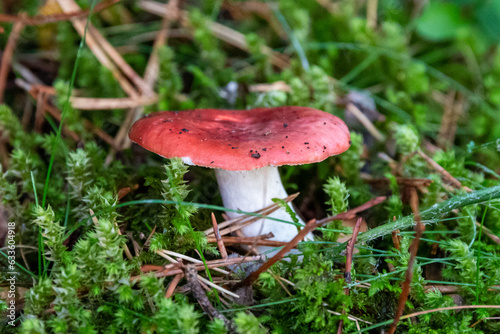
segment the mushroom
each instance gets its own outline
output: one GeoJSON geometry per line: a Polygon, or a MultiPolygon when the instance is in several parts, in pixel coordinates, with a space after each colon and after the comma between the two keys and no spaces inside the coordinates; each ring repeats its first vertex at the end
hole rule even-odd
{"type": "MultiPolygon", "coordinates": [[[[272,204],[272,198],[285,198],[287,194],[281,181],[277,167],[283,165],[294,165],[307,164],[321,161],[330,156],[340,154],[350,147],[350,134],[344,122],[331,114],[311,108],[287,106],[274,108],[262,108],[247,110],[232,110],[200,109],[176,112],[167,111],[154,113],[139,120],[134,124],[129,133],[130,139],[144,148],[166,158],[180,157],[187,164],[214,168],[224,206],[229,209],[253,212],[272,204]]],[[[241,229],[242,233],[248,238],[271,232],[274,236],[272,240],[288,242],[296,236],[298,232],[296,225],[266,219],[261,219],[241,229]]],[[[279,209],[269,216],[279,219],[290,221],[290,216],[285,210],[279,209]]],[[[272,248],[259,245],[256,249],[262,253],[272,248]]],[[[242,215],[228,210],[227,215],[232,218],[242,215]]],[[[305,239],[312,241],[313,237],[310,232],[305,239]]]]}

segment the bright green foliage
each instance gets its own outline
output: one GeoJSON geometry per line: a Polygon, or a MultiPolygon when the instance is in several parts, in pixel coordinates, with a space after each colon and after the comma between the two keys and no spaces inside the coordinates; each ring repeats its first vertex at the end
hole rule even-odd
{"type": "Polygon", "coordinates": [[[69,88],[69,84],[61,80],[57,80],[54,84],[54,88],[56,89],[57,93],[57,99],[56,104],[63,113],[65,110],[65,122],[69,129],[75,132],[80,136],[84,138],[90,137],[89,136],[83,125],[81,114],[80,110],[73,108],[70,103],[67,99],[69,88]]]}
{"type": "Polygon", "coordinates": [[[91,292],[94,294],[102,293],[108,282],[121,282],[124,278],[128,283],[128,272],[129,268],[127,263],[123,258],[123,246],[125,242],[125,238],[119,235],[117,225],[106,219],[100,219],[94,231],[89,232],[86,238],[80,240],[74,247],[75,259],[81,271],[88,273],[88,275],[82,275],[83,284],[91,284],[91,292]]]}
{"type": "Polygon", "coordinates": [[[290,216],[290,217],[295,224],[298,224],[299,222],[299,221],[296,214],[291,207],[290,207],[288,203],[281,199],[277,198],[272,198],[273,202],[286,211],[290,216]]]}
{"type": "Polygon", "coordinates": [[[52,290],[52,281],[48,278],[42,278],[33,288],[28,291],[25,297],[26,306],[24,310],[26,316],[40,316],[54,298],[52,290]]]}
{"type": "Polygon", "coordinates": [[[148,184],[152,184],[154,188],[160,191],[164,200],[175,202],[174,206],[170,204],[162,206],[161,218],[158,223],[162,229],[162,233],[155,234],[151,241],[151,250],[165,249],[174,249],[177,251],[191,249],[200,247],[211,252],[215,251],[214,246],[208,246],[204,233],[193,230],[190,220],[197,210],[196,206],[186,205],[180,202],[185,201],[190,191],[184,179],[184,174],[189,170],[180,158],[171,159],[169,164],[164,166],[165,169],[166,179],[159,181],[154,179],[148,178],[148,184]]]}
{"type": "Polygon", "coordinates": [[[395,128],[395,132],[394,136],[398,152],[405,154],[409,154],[415,152],[419,147],[419,138],[414,128],[409,125],[396,125],[395,128]]]}
{"type": "Polygon", "coordinates": [[[60,274],[54,280],[54,286],[55,298],[53,302],[56,317],[52,318],[49,323],[55,333],[60,333],[71,332],[90,333],[94,333],[90,312],[85,310],[77,296],[77,290],[80,286],[81,274],[79,272],[76,264],[70,264],[63,268],[60,274]]]}
{"type": "Polygon", "coordinates": [[[256,78],[253,78],[257,81],[267,81],[266,79],[271,75],[272,69],[271,64],[269,61],[269,56],[267,53],[263,52],[264,40],[255,33],[250,33],[245,36],[245,39],[249,49],[249,52],[252,56],[255,62],[255,66],[256,78]]]}
{"type": "Polygon", "coordinates": [[[176,110],[178,106],[177,98],[176,94],[179,94],[182,89],[183,85],[178,67],[174,60],[174,51],[167,46],[163,46],[158,51],[159,72],[158,75],[157,85],[159,97],[158,110],[176,110]]]}
{"type": "Polygon", "coordinates": [[[225,326],[223,321],[219,319],[214,319],[208,326],[208,333],[211,334],[226,334],[229,332],[228,331],[225,326]]]}
{"type": "Polygon", "coordinates": [[[45,327],[45,323],[39,319],[37,318],[28,317],[23,321],[22,326],[20,329],[20,333],[25,334],[45,334],[46,332],[45,327]]]}
{"type": "Polygon", "coordinates": [[[234,322],[236,325],[238,333],[243,334],[264,334],[268,331],[261,327],[258,319],[254,315],[250,313],[248,314],[244,312],[238,312],[234,318],[234,322]]]}
{"type": "Polygon", "coordinates": [[[68,168],[68,176],[65,178],[71,187],[70,194],[73,198],[79,198],[83,197],[84,191],[92,182],[90,170],[90,159],[87,152],[82,149],[77,149],[76,152],[69,153],[66,164],[68,168]]]}
{"type": "Polygon", "coordinates": [[[315,255],[310,258],[294,275],[298,297],[304,298],[305,302],[296,304],[291,306],[291,310],[292,314],[303,314],[303,317],[297,318],[291,317],[291,322],[295,324],[291,327],[298,329],[305,325],[309,326],[317,331],[330,331],[336,327],[338,320],[345,319],[345,316],[338,316],[330,313],[328,310],[334,310],[338,312],[342,310],[348,311],[352,303],[349,297],[343,294],[343,280],[334,279],[336,273],[332,268],[333,263],[320,255],[315,255]]]}
{"type": "Polygon", "coordinates": [[[167,178],[161,181],[162,196],[165,200],[169,200],[177,202],[174,206],[170,205],[164,205],[164,213],[163,226],[168,226],[171,224],[176,230],[176,232],[182,235],[187,233],[190,231],[190,227],[188,223],[189,219],[196,211],[196,207],[183,205],[179,203],[185,200],[190,191],[184,179],[184,175],[188,170],[187,166],[179,159],[171,159],[169,165],[165,165],[165,169],[167,178]]]}
{"type": "Polygon", "coordinates": [[[198,319],[200,315],[194,309],[194,305],[190,305],[186,303],[177,303],[170,299],[162,298],[157,304],[158,309],[152,319],[153,323],[157,324],[159,333],[178,333],[195,334],[200,333],[198,326],[199,322],[198,319]]]}
{"type": "Polygon", "coordinates": [[[340,164],[342,168],[343,174],[349,184],[357,184],[361,183],[360,177],[359,177],[361,169],[365,163],[361,157],[363,153],[363,135],[353,132],[350,133],[351,145],[348,150],[343,153],[339,156],[340,164]]]}
{"type": "Polygon", "coordinates": [[[20,145],[19,141],[23,138],[25,134],[20,123],[19,119],[15,116],[10,108],[7,105],[3,104],[0,107],[0,129],[2,132],[3,136],[8,136],[10,139],[13,145],[20,145]]]}
{"type": "MultiPolygon", "coordinates": [[[[86,207],[92,209],[95,213],[99,213],[100,217],[102,217],[110,221],[115,222],[118,216],[115,206],[117,205],[117,200],[116,195],[112,194],[110,191],[106,191],[101,188],[97,186],[93,186],[87,190],[87,192],[81,200],[86,207]]],[[[86,224],[92,224],[88,219],[86,224]]],[[[86,216],[86,217],[90,217],[90,213],[86,216]]]]}
{"type": "MultiPolygon", "coordinates": [[[[347,210],[349,193],[345,184],[337,177],[333,177],[328,179],[326,184],[324,184],[323,189],[327,195],[329,199],[325,204],[328,204],[332,215],[338,214],[347,210]]],[[[328,224],[327,227],[329,229],[334,229],[338,231],[325,231],[324,230],[323,237],[324,239],[330,241],[336,241],[339,235],[338,230],[342,227],[342,220],[337,220],[328,224]]]]}
{"type": "Polygon", "coordinates": [[[89,95],[95,97],[123,97],[124,94],[120,86],[110,70],[103,66],[89,50],[84,49],[81,55],[76,84],[78,87],[85,88],[89,95]]]}
{"type": "Polygon", "coordinates": [[[34,219],[33,223],[40,227],[41,229],[44,242],[49,249],[49,250],[46,254],[46,258],[51,261],[54,261],[57,265],[61,265],[67,257],[66,248],[63,244],[64,238],[64,227],[55,221],[55,216],[50,206],[46,209],[36,206],[33,212],[34,219]]]}
{"type": "Polygon", "coordinates": [[[289,105],[303,105],[330,112],[332,112],[336,96],[333,90],[333,85],[330,79],[324,71],[324,70],[317,66],[312,66],[310,70],[304,73],[303,78],[295,77],[290,78],[289,84],[291,89],[291,92],[289,96],[289,105]]]}

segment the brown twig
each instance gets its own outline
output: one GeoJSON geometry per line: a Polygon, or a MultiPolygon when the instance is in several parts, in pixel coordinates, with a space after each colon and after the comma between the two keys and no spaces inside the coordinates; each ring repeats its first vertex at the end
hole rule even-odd
{"type": "Polygon", "coordinates": [[[308,233],[313,231],[317,226],[316,219],[311,219],[305,226],[293,239],[289,242],[276,254],[255,271],[239,283],[234,287],[235,290],[239,288],[252,285],[254,281],[258,278],[260,274],[264,272],[281,259],[305,237],[308,233]]]}
{"type": "Polygon", "coordinates": [[[176,288],[180,281],[184,276],[184,274],[182,273],[178,273],[180,274],[175,275],[168,287],[165,294],[165,298],[171,298],[176,288]]]}
{"type": "Polygon", "coordinates": [[[355,218],[358,213],[366,210],[372,207],[381,203],[386,200],[386,196],[381,196],[374,198],[359,206],[342,213],[340,213],[334,216],[328,217],[322,219],[317,222],[318,227],[334,220],[342,220],[351,219],[355,218]]]}
{"type": "MultiPolygon", "coordinates": [[[[431,292],[436,290],[439,291],[444,294],[452,294],[462,292],[460,291],[464,289],[464,287],[457,286],[443,285],[429,285],[424,287],[424,292],[426,293],[431,292]]],[[[500,285],[495,285],[490,288],[489,287],[488,291],[494,291],[499,292],[500,290],[500,285]]]]}
{"type": "MultiPolygon", "coordinates": [[[[500,244],[500,237],[496,236],[492,231],[483,225],[482,228],[484,233],[493,241],[498,244],[500,244]]],[[[479,227],[481,227],[481,224],[478,222],[476,222],[476,225],[479,227]]]]}
{"type": "MultiPolygon", "coordinates": [[[[354,248],[356,241],[357,236],[360,230],[361,222],[363,218],[359,217],[353,230],[351,239],[348,242],[346,250],[346,264],[344,276],[345,276],[345,282],[347,286],[344,290],[344,294],[349,297],[350,290],[349,286],[352,280],[351,273],[354,248]]],[[[339,323],[337,333],[340,334],[342,333],[343,324],[343,320],[340,320],[339,323]]],[[[344,310],[342,310],[342,314],[346,314],[344,310]]]]}
{"type": "Polygon", "coordinates": [[[348,103],[346,107],[346,110],[355,116],[358,120],[374,138],[378,141],[382,142],[385,140],[385,136],[376,128],[368,117],[353,103],[348,103]]]}
{"type": "Polygon", "coordinates": [[[420,150],[416,152],[432,167],[444,177],[454,188],[459,189],[463,188],[464,189],[468,192],[472,192],[472,190],[466,186],[462,186],[461,182],[459,181],[455,178],[446,170],[423,152],[420,150]]]}
{"type": "MultiPolygon", "coordinates": [[[[432,181],[434,180],[422,178],[418,178],[412,179],[400,177],[396,177],[397,184],[401,186],[418,187],[427,187],[434,182],[432,181]]],[[[382,183],[389,184],[389,179],[385,178],[372,178],[368,176],[362,176],[365,182],[366,182],[370,184],[375,184],[382,183]]]]}
{"type": "Polygon", "coordinates": [[[260,268],[253,272],[246,278],[234,286],[235,290],[242,287],[249,286],[258,278],[260,274],[268,269],[277,262],[300,242],[306,235],[322,225],[335,220],[340,220],[352,218],[359,212],[366,210],[384,201],[387,197],[381,196],[373,199],[360,206],[345,212],[336,215],[332,217],[328,217],[318,221],[315,219],[310,220],[298,234],[290,241],[277,253],[273,257],[263,264],[260,268]]]}
{"type": "Polygon", "coordinates": [[[16,21],[13,26],[6,45],[2,55],[0,69],[0,103],[2,103],[5,90],[10,67],[13,54],[17,44],[17,41],[23,28],[24,28],[24,23],[21,21],[16,21]]]}
{"type": "Polygon", "coordinates": [[[225,247],[224,242],[221,237],[219,233],[218,224],[217,226],[217,221],[213,212],[211,214],[212,223],[214,231],[215,238],[220,252],[222,258],[225,259],[229,256],[228,255],[225,247]]]}
{"type": "Polygon", "coordinates": [[[378,0],[368,0],[367,3],[366,8],[367,14],[367,27],[371,29],[375,29],[377,25],[377,14],[378,0]]]}
{"type": "Polygon", "coordinates": [[[398,306],[394,320],[388,332],[389,334],[393,334],[396,330],[398,324],[403,313],[408,296],[410,291],[410,287],[412,279],[413,273],[413,266],[415,262],[416,257],[421,236],[425,230],[425,225],[421,223],[418,206],[418,194],[416,189],[412,188],[410,201],[410,205],[412,209],[414,216],[415,221],[417,222],[415,238],[412,242],[410,246],[410,258],[408,262],[408,267],[405,276],[405,280],[402,286],[402,291],[398,302],[398,306]]]}
{"type": "Polygon", "coordinates": [[[133,98],[92,98],[71,96],[70,100],[71,104],[75,109],[86,110],[106,110],[121,109],[142,107],[156,103],[158,99],[156,95],[152,96],[140,96],[133,98]]]}
{"type": "Polygon", "coordinates": [[[413,317],[419,316],[425,314],[443,311],[451,310],[472,309],[500,309],[500,305],[463,305],[461,306],[456,306],[439,308],[428,310],[417,312],[403,316],[402,315],[401,320],[407,319],[413,317]]]}
{"type": "Polygon", "coordinates": [[[212,305],[202,288],[198,280],[198,276],[197,271],[194,265],[188,264],[186,267],[185,276],[187,280],[191,290],[191,292],[196,299],[203,310],[211,319],[219,319],[223,321],[226,327],[230,333],[235,333],[236,329],[235,325],[216,309],[212,305]]]}
{"type": "MultiPolygon", "coordinates": [[[[268,215],[279,209],[279,205],[275,203],[252,213],[258,214],[263,216],[262,217],[256,216],[250,216],[244,215],[237,217],[233,219],[227,220],[222,223],[218,225],[219,229],[225,228],[219,231],[220,235],[225,235],[240,229],[260,219],[264,218],[268,215]],[[230,226],[227,228],[225,227],[230,226]]],[[[296,193],[283,198],[283,200],[288,203],[295,199],[300,193],[296,193]]],[[[213,233],[213,228],[210,228],[206,230],[205,229],[204,234],[208,236],[213,233]]]]}
{"type": "MultiPolygon", "coordinates": [[[[207,265],[209,269],[242,263],[259,261],[265,258],[262,254],[257,256],[243,257],[239,257],[216,260],[210,261],[206,261],[207,265]]],[[[182,272],[178,264],[172,263],[174,264],[169,264],[163,267],[148,265],[142,267],[141,271],[153,271],[158,270],[155,274],[156,277],[163,277],[172,276],[182,272]]],[[[203,264],[196,264],[197,271],[201,271],[206,269],[203,264]]],[[[140,280],[142,276],[132,276],[130,281],[140,280]]]]}
{"type": "MultiPolygon", "coordinates": [[[[20,15],[14,15],[0,14],[0,22],[8,22],[12,23],[21,22],[25,25],[42,25],[62,21],[66,21],[75,18],[83,18],[89,15],[90,10],[82,10],[78,11],[67,13],[48,15],[36,15],[31,17],[20,15]]],[[[119,0],[110,0],[105,2],[99,3],[95,6],[93,13],[99,12],[119,2],[119,0]]]]}
{"type": "MultiPolygon", "coordinates": [[[[246,245],[259,246],[280,247],[284,246],[288,243],[286,242],[271,240],[260,239],[257,237],[222,237],[220,241],[228,245],[246,245]]],[[[217,242],[217,239],[213,237],[207,237],[207,241],[210,243],[214,243],[217,242]]]]}
{"type": "MultiPolygon", "coordinates": [[[[397,250],[401,250],[401,246],[400,237],[399,235],[400,231],[398,230],[394,230],[396,231],[392,231],[392,239],[394,246],[397,250]]],[[[395,219],[394,220],[395,222],[395,219]]]]}

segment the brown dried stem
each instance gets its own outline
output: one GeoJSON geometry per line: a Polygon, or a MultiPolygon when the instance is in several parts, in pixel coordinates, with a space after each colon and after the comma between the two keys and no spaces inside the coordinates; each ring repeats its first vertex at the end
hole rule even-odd
{"type": "MultiPolygon", "coordinates": [[[[352,280],[351,273],[354,248],[356,241],[357,236],[360,230],[361,222],[363,218],[359,217],[354,227],[351,239],[348,242],[346,252],[346,260],[345,275],[344,273],[345,278],[345,282],[347,286],[344,290],[344,295],[348,296],[350,292],[349,284],[350,285],[352,280]]],[[[339,323],[337,333],[340,334],[342,333],[343,321],[344,320],[340,320],[339,323]]],[[[345,311],[343,309],[342,314],[345,314],[345,311]]]]}
{"type": "Polygon", "coordinates": [[[223,321],[226,327],[230,333],[235,333],[236,329],[235,325],[222,314],[212,305],[201,286],[198,280],[197,270],[194,265],[188,264],[186,267],[185,276],[187,280],[191,290],[191,292],[196,299],[203,310],[211,319],[219,319],[223,321]]]}
{"type": "Polygon", "coordinates": [[[2,103],[10,67],[13,54],[17,44],[17,41],[23,28],[24,28],[24,23],[21,21],[16,21],[13,26],[6,45],[2,55],[0,69],[0,103],[2,103]]]}
{"type": "Polygon", "coordinates": [[[171,298],[176,288],[180,281],[184,276],[184,274],[182,273],[178,273],[180,274],[175,275],[171,282],[170,283],[165,294],[165,298],[171,298]]]}
{"type": "Polygon", "coordinates": [[[447,171],[441,166],[423,152],[420,150],[416,152],[421,156],[421,157],[425,159],[427,163],[443,176],[454,188],[459,189],[464,189],[468,192],[472,192],[472,190],[466,186],[462,186],[461,182],[459,181],[455,178],[447,171]]]}
{"type": "Polygon", "coordinates": [[[421,221],[418,206],[418,194],[416,188],[411,188],[410,206],[411,206],[414,216],[415,221],[417,222],[415,238],[412,242],[410,246],[410,256],[404,282],[402,287],[402,291],[399,299],[398,306],[394,320],[388,332],[389,334],[393,334],[396,330],[398,324],[403,313],[408,296],[410,291],[410,287],[412,279],[413,273],[413,266],[415,262],[416,257],[421,236],[425,230],[425,225],[421,223],[421,221]]]}
{"type": "MultiPolygon", "coordinates": [[[[286,242],[271,240],[264,240],[257,237],[222,237],[220,241],[228,245],[246,245],[259,246],[280,247],[284,246],[288,243],[286,242]]],[[[210,243],[218,242],[216,238],[212,237],[207,237],[207,241],[210,243]]]]}
{"type": "MultiPolygon", "coordinates": [[[[229,256],[228,255],[225,247],[224,242],[219,233],[218,224],[217,226],[217,221],[213,212],[212,211],[211,216],[214,231],[215,239],[216,242],[222,258],[225,259],[229,256]]],[[[208,243],[212,241],[208,240],[208,243]]],[[[211,238],[206,238],[209,239],[210,239],[211,238]]]]}

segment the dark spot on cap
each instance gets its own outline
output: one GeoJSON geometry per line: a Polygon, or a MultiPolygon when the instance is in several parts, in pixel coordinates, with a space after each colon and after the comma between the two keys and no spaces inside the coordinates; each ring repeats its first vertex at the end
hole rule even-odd
{"type": "Polygon", "coordinates": [[[284,148],[284,146],[281,147],[284,148]]]}
{"type": "Polygon", "coordinates": [[[266,148],[262,148],[263,151],[266,151],[268,149],[266,148]]]}
{"type": "Polygon", "coordinates": [[[211,164],[215,163],[213,162],[215,161],[211,161],[211,164]]]}
{"type": "Polygon", "coordinates": [[[307,149],[310,149],[310,147],[307,147],[307,149]]]}
{"type": "Polygon", "coordinates": [[[326,150],[326,146],[323,146],[324,150],[326,150]]]}
{"type": "Polygon", "coordinates": [[[308,145],[310,143],[308,142],[304,142],[305,145],[308,145]]]}
{"type": "Polygon", "coordinates": [[[326,122],[324,122],[324,125],[326,125],[326,122]]]}
{"type": "Polygon", "coordinates": [[[250,150],[250,153],[254,152],[252,151],[254,150],[250,150]]]}
{"type": "Polygon", "coordinates": [[[238,147],[230,147],[233,149],[238,149],[238,147]]]}
{"type": "Polygon", "coordinates": [[[288,138],[288,136],[284,137],[287,138],[288,138]]]}
{"type": "Polygon", "coordinates": [[[261,157],[262,156],[258,153],[254,153],[256,154],[253,154],[250,156],[257,159],[261,157]]]}
{"type": "Polygon", "coordinates": [[[289,125],[287,123],[283,123],[283,127],[285,128],[289,125]]]}
{"type": "Polygon", "coordinates": [[[182,131],[178,133],[180,134],[184,133],[182,132],[182,131]]]}
{"type": "Polygon", "coordinates": [[[185,128],[184,128],[180,130],[184,132],[189,132],[189,130],[185,128]]]}

